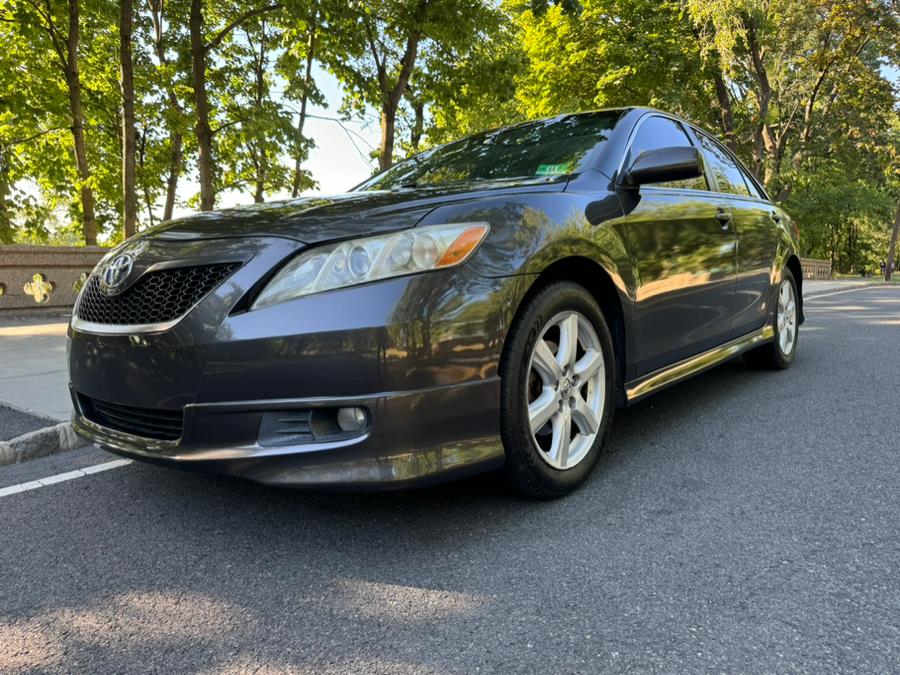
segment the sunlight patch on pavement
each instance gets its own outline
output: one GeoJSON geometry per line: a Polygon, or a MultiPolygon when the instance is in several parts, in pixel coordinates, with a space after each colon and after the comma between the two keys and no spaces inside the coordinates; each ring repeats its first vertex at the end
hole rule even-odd
{"type": "Polygon", "coordinates": [[[464,592],[436,590],[419,587],[358,580],[343,580],[338,582],[338,591],[342,601],[350,609],[359,615],[371,618],[390,617],[413,620],[429,619],[468,612],[482,606],[481,598],[464,592]]]}
{"type": "Polygon", "coordinates": [[[268,663],[261,663],[257,658],[245,658],[205,671],[201,675],[242,675],[248,673],[255,675],[402,675],[412,673],[427,675],[443,675],[449,671],[424,664],[364,658],[344,658],[293,665],[282,662],[268,663]]]}
{"type": "Polygon", "coordinates": [[[33,618],[10,623],[0,622],[0,672],[40,669],[54,669],[62,664],[66,654],[87,644],[113,646],[124,649],[150,644],[160,649],[200,642],[212,642],[233,631],[253,626],[255,622],[249,614],[235,605],[197,593],[172,593],[152,591],[125,593],[113,596],[101,604],[85,608],[63,608],[49,611],[33,618]]]}

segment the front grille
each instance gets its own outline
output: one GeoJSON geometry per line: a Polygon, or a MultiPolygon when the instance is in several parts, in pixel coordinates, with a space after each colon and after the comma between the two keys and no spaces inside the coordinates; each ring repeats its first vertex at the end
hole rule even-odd
{"type": "Polygon", "coordinates": [[[146,273],[133,285],[119,295],[107,296],[100,289],[99,277],[95,274],[88,280],[75,312],[76,316],[83,321],[108,325],[135,325],[165,323],[180,318],[198,302],[219,285],[239,267],[241,263],[225,263],[211,265],[165,269],[146,273]]]}
{"type": "Polygon", "coordinates": [[[183,411],[176,411],[139,408],[97,400],[80,394],[78,398],[82,414],[90,420],[104,427],[143,437],[161,440],[176,440],[181,437],[183,426],[183,411]]]}

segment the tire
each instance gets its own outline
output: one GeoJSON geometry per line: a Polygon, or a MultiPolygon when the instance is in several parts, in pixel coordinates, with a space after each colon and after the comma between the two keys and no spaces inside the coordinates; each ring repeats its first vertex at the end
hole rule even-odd
{"type": "Polygon", "coordinates": [[[785,269],[775,297],[771,324],[774,330],[774,337],[772,341],[762,346],[747,352],[743,356],[745,363],[755,368],[779,370],[788,369],[796,357],[799,335],[799,306],[796,281],[790,269],[785,269]],[[786,306],[783,304],[788,297],[790,304],[786,306]]]}
{"type": "Polygon", "coordinates": [[[570,493],[584,482],[594,467],[607,438],[612,421],[616,370],[611,334],[600,308],[587,290],[574,282],[558,281],[545,286],[525,302],[509,331],[501,363],[501,435],[506,455],[505,472],[514,489],[532,498],[551,499],[570,493]],[[570,336],[578,334],[573,351],[570,336]]]}

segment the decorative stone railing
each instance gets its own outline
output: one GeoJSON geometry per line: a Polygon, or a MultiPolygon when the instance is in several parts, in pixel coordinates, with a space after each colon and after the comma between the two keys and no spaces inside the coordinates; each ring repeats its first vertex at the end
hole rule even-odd
{"type": "Polygon", "coordinates": [[[832,273],[832,269],[831,262],[827,260],[807,259],[801,259],[801,266],[804,279],[831,279],[832,273]]]}
{"type": "Polygon", "coordinates": [[[1,245],[0,250],[0,317],[15,315],[61,314],[70,310],[74,304],[80,286],[107,249],[100,247],[78,247],[11,245],[1,245]]]}

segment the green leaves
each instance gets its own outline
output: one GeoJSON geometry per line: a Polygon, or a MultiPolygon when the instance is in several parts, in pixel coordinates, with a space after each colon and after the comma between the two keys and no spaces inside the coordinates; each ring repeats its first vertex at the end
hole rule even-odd
{"type": "MultiPolygon", "coordinates": [[[[795,214],[809,255],[834,259],[838,270],[854,269],[878,256],[900,188],[900,125],[896,109],[897,88],[884,78],[882,66],[898,63],[898,19],[888,0],[551,0],[310,0],[201,2],[214,190],[236,190],[255,200],[314,187],[316,175],[303,165],[314,142],[304,126],[310,106],[326,104],[314,77],[324,66],[342,82],[341,112],[378,121],[382,125],[381,165],[434,143],[529,118],[608,106],[649,105],[679,113],[721,134],[745,162],[764,179],[769,190],[795,214]]],[[[82,230],[81,186],[92,189],[101,234],[111,241],[119,237],[122,151],[117,23],[119,5],[109,0],[81,0],[79,61],[88,179],[80,179],[76,167],[66,73],[67,3],[5,0],[0,8],[0,72],[12,75],[0,78],[0,239],[45,241],[82,230]]],[[[134,46],[137,188],[143,227],[171,212],[178,182],[181,195],[197,178],[198,141],[189,29],[191,0],[150,0],[135,6],[134,46]]]]}

